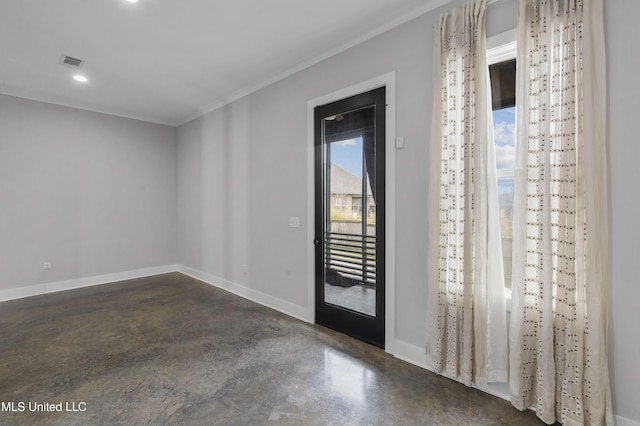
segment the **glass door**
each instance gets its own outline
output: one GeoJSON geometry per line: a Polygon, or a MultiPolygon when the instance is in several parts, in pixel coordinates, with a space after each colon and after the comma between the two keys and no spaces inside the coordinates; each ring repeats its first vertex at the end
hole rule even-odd
{"type": "Polygon", "coordinates": [[[385,89],[381,88],[319,107],[315,111],[316,148],[316,241],[316,322],[384,348],[384,157],[385,89]]]}

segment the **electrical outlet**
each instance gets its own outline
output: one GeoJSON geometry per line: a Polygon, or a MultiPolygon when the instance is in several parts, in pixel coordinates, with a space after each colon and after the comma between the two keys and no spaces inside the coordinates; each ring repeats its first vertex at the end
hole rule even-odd
{"type": "Polygon", "coordinates": [[[52,266],[51,262],[44,262],[43,265],[43,269],[45,270],[49,270],[53,267],[52,266]]]}
{"type": "Polygon", "coordinates": [[[248,268],[247,264],[243,264],[243,273],[247,274],[248,272],[248,268]]]}

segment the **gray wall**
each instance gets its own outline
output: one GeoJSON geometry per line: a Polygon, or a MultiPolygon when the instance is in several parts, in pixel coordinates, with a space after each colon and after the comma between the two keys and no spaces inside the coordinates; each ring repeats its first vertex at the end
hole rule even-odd
{"type": "MultiPolygon", "coordinates": [[[[307,199],[307,101],[394,70],[397,80],[397,134],[405,136],[406,147],[396,152],[397,214],[396,227],[396,298],[395,337],[417,348],[424,345],[426,326],[426,278],[427,235],[425,223],[427,212],[427,148],[432,97],[432,27],[440,12],[450,9],[450,5],[414,20],[180,127],[178,132],[179,230],[179,263],[301,306],[307,305],[307,241],[306,237],[307,199]],[[301,216],[301,229],[288,228],[288,216],[301,216]],[[242,272],[242,264],[248,264],[248,274],[242,272]]],[[[640,14],[640,2],[624,1],[606,1],[610,82],[610,126],[612,241],[611,329],[612,341],[610,349],[616,414],[640,422],[640,407],[636,402],[640,380],[635,361],[640,354],[640,336],[633,330],[640,322],[639,309],[633,308],[640,298],[634,264],[638,261],[640,234],[634,220],[640,205],[634,185],[639,180],[637,162],[640,157],[640,145],[635,143],[633,117],[638,118],[638,84],[640,55],[633,45],[640,37],[630,17],[640,14]]],[[[517,2],[501,2],[488,8],[488,34],[494,35],[515,27],[517,2]]]]}
{"type": "Polygon", "coordinates": [[[0,290],[175,264],[176,252],[176,128],[0,95],[0,290]],[[52,262],[52,269],[44,272],[42,264],[46,261],[52,262]]]}
{"type": "MultiPolygon", "coordinates": [[[[440,13],[431,13],[320,63],[229,105],[179,127],[179,263],[302,306],[307,304],[306,227],[313,224],[301,223],[301,229],[288,228],[288,216],[300,216],[303,222],[307,219],[307,101],[391,71],[397,72],[397,134],[405,136],[406,148],[397,151],[397,212],[396,337],[421,346],[425,337],[426,278],[427,234],[426,229],[427,145],[428,125],[431,114],[431,90],[432,26],[440,13]],[[246,262],[249,274],[240,272],[246,262]]],[[[499,33],[515,26],[515,6],[505,5],[491,11],[499,17],[491,20],[493,33],[499,33]]]]}
{"type": "Polygon", "coordinates": [[[640,148],[638,127],[640,115],[640,86],[637,81],[640,76],[640,27],[635,20],[640,14],[640,3],[636,0],[607,0],[605,6],[608,59],[609,155],[610,177],[610,257],[611,261],[609,345],[610,366],[615,414],[640,422],[640,368],[638,364],[640,360],[640,276],[638,269],[640,262],[640,227],[638,220],[640,209],[640,148]]]}

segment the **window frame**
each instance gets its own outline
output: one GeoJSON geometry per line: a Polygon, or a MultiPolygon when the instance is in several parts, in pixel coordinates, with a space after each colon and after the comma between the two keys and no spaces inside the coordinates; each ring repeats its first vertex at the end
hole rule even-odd
{"type": "Polygon", "coordinates": [[[509,60],[516,59],[517,53],[517,34],[515,29],[513,29],[487,38],[486,43],[487,65],[491,65],[509,60]]]}

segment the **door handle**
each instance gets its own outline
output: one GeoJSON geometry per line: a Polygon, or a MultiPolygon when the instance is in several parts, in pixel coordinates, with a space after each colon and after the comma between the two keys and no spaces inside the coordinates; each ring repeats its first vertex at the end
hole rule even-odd
{"type": "Polygon", "coordinates": [[[321,242],[317,239],[314,239],[313,243],[316,245],[317,245],[321,242]]]}

